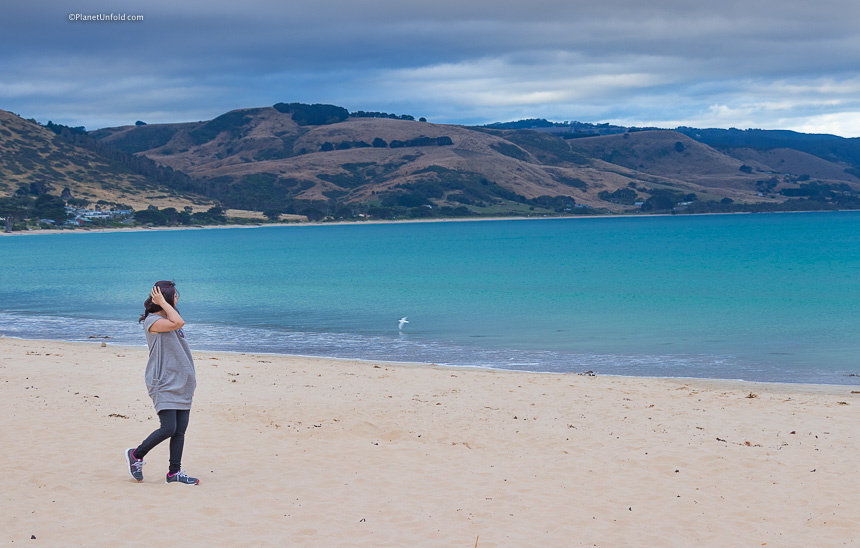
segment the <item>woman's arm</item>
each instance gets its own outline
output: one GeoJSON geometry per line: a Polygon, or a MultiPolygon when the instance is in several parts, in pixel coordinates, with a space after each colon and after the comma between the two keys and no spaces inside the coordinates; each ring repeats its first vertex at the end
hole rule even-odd
{"type": "Polygon", "coordinates": [[[166,300],[162,294],[160,289],[156,285],[151,292],[152,302],[161,307],[166,314],[168,318],[163,318],[156,321],[150,326],[149,330],[151,333],[168,332],[177,330],[183,327],[184,321],[179,314],[166,300]]]}

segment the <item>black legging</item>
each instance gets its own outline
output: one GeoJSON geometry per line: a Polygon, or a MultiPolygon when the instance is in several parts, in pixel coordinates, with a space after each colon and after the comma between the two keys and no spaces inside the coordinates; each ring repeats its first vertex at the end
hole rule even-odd
{"type": "Polygon", "coordinates": [[[134,450],[134,457],[141,460],[150,450],[163,441],[170,438],[169,474],[173,474],[181,470],[181,461],[184,444],[184,436],[189,422],[190,410],[181,410],[167,409],[158,413],[161,424],[160,428],[156,430],[134,450]]]}

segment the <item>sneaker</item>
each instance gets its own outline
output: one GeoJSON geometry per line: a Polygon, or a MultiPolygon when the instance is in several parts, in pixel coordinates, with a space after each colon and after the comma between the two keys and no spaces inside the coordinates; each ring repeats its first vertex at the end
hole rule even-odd
{"type": "Polygon", "coordinates": [[[133,455],[134,448],[128,448],[125,452],[129,472],[133,479],[139,482],[143,480],[142,467],[145,463],[143,460],[135,458],[133,455]]]}
{"type": "Polygon", "coordinates": [[[199,484],[199,479],[191,477],[185,474],[184,471],[181,470],[172,475],[169,472],[166,477],[166,483],[171,483],[176,482],[191,485],[195,485],[199,484]]]}

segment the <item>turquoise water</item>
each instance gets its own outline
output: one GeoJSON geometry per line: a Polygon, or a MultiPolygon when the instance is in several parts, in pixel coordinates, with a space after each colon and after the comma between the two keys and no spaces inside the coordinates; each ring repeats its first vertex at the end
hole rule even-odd
{"type": "Polygon", "coordinates": [[[273,227],[208,230],[78,233],[0,238],[0,333],[10,336],[80,340],[107,335],[116,343],[144,344],[136,321],[153,281],[175,279],[181,292],[180,307],[191,342],[199,348],[428,362],[554,372],[591,370],[606,374],[723,378],[765,381],[857,384],[860,281],[860,213],[840,213],[569,219],[474,222],[273,227]],[[397,319],[407,315],[409,323],[399,332],[397,319]]]}

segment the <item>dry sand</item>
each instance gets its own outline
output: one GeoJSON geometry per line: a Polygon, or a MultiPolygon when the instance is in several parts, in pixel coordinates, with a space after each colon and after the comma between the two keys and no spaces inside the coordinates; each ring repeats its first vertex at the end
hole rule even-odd
{"type": "Polygon", "coordinates": [[[198,486],[166,485],[167,443],[148,454],[142,484],[131,480],[122,455],[125,448],[136,445],[158,425],[143,383],[146,348],[0,338],[0,540],[4,546],[397,546],[484,547],[651,546],[860,546],[860,440],[860,396],[849,386],[804,386],[620,377],[536,374],[253,354],[195,352],[199,383],[186,442],[184,469],[202,480],[198,486]]]}

